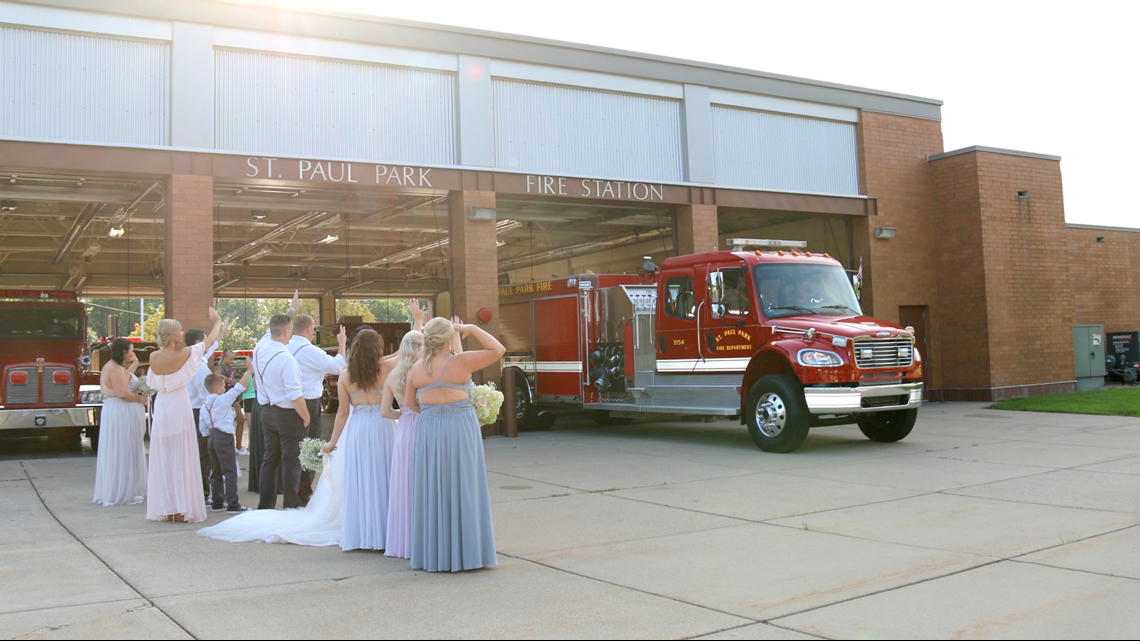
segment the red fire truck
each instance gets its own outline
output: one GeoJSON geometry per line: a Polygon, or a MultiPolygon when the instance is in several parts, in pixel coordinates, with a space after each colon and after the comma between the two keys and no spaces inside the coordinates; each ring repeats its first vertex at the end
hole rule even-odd
{"type": "Polygon", "coordinates": [[[869,439],[890,443],[906,437],[913,427],[923,395],[921,358],[914,346],[914,330],[865,316],[841,263],[826,254],[808,252],[803,241],[731,239],[736,249],[667,258],[659,270],[648,260],[640,275],[583,275],[505,286],[500,289],[501,337],[507,349],[503,375],[515,375],[517,416],[523,427],[537,423],[539,408],[571,407],[588,410],[602,424],[647,414],[738,417],[760,450],[791,453],[803,443],[810,427],[856,423],[869,439]]]}
{"type": "Polygon", "coordinates": [[[102,402],[98,373],[89,371],[91,361],[86,342],[86,312],[73,291],[0,290],[0,430],[0,436],[16,436],[47,435],[61,441],[76,442],[85,429],[95,449],[98,443],[98,415],[102,402]]]}

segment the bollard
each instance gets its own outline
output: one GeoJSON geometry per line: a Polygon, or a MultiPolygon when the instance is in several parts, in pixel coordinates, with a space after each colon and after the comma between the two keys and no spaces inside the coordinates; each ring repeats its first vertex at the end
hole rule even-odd
{"type": "Polygon", "coordinates": [[[516,397],[516,378],[513,371],[504,371],[503,386],[504,401],[503,405],[504,427],[504,436],[510,438],[518,437],[516,397]]]}

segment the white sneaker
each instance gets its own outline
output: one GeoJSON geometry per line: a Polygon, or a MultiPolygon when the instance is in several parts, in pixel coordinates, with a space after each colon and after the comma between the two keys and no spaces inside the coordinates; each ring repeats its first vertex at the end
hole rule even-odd
{"type": "Polygon", "coordinates": [[[250,451],[246,448],[235,448],[235,453],[238,455],[244,456],[248,456],[250,451]]]}

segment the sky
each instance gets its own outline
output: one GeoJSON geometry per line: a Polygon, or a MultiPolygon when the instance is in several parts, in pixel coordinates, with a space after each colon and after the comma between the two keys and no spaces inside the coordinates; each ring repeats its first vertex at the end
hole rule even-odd
{"type": "Polygon", "coordinates": [[[1140,119],[1133,114],[1140,58],[1136,28],[1140,14],[1140,2],[1059,3],[1006,0],[945,3],[903,2],[788,2],[707,0],[681,3],[584,0],[563,3],[507,0],[403,2],[356,0],[252,0],[258,3],[378,15],[587,44],[725,65],[943,100],[942,127],[946,151],[978,145],[1060,156],[1067,223],[1140,229],[1140,204],[1124,190],[1140,172],[1140,119]]]}

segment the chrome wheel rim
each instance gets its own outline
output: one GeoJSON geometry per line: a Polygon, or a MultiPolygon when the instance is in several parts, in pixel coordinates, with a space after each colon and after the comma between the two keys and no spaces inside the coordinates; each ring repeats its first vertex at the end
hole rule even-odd
{"type": "Polygon", "coordinates": [[[767,393],[762,396],[756,408],[756,421],[758,428],[762,434],[770,438],[778,436],[785,428],[787,421],[787,408],[785,403],[779,395],[774,393],[767,393]]]}

